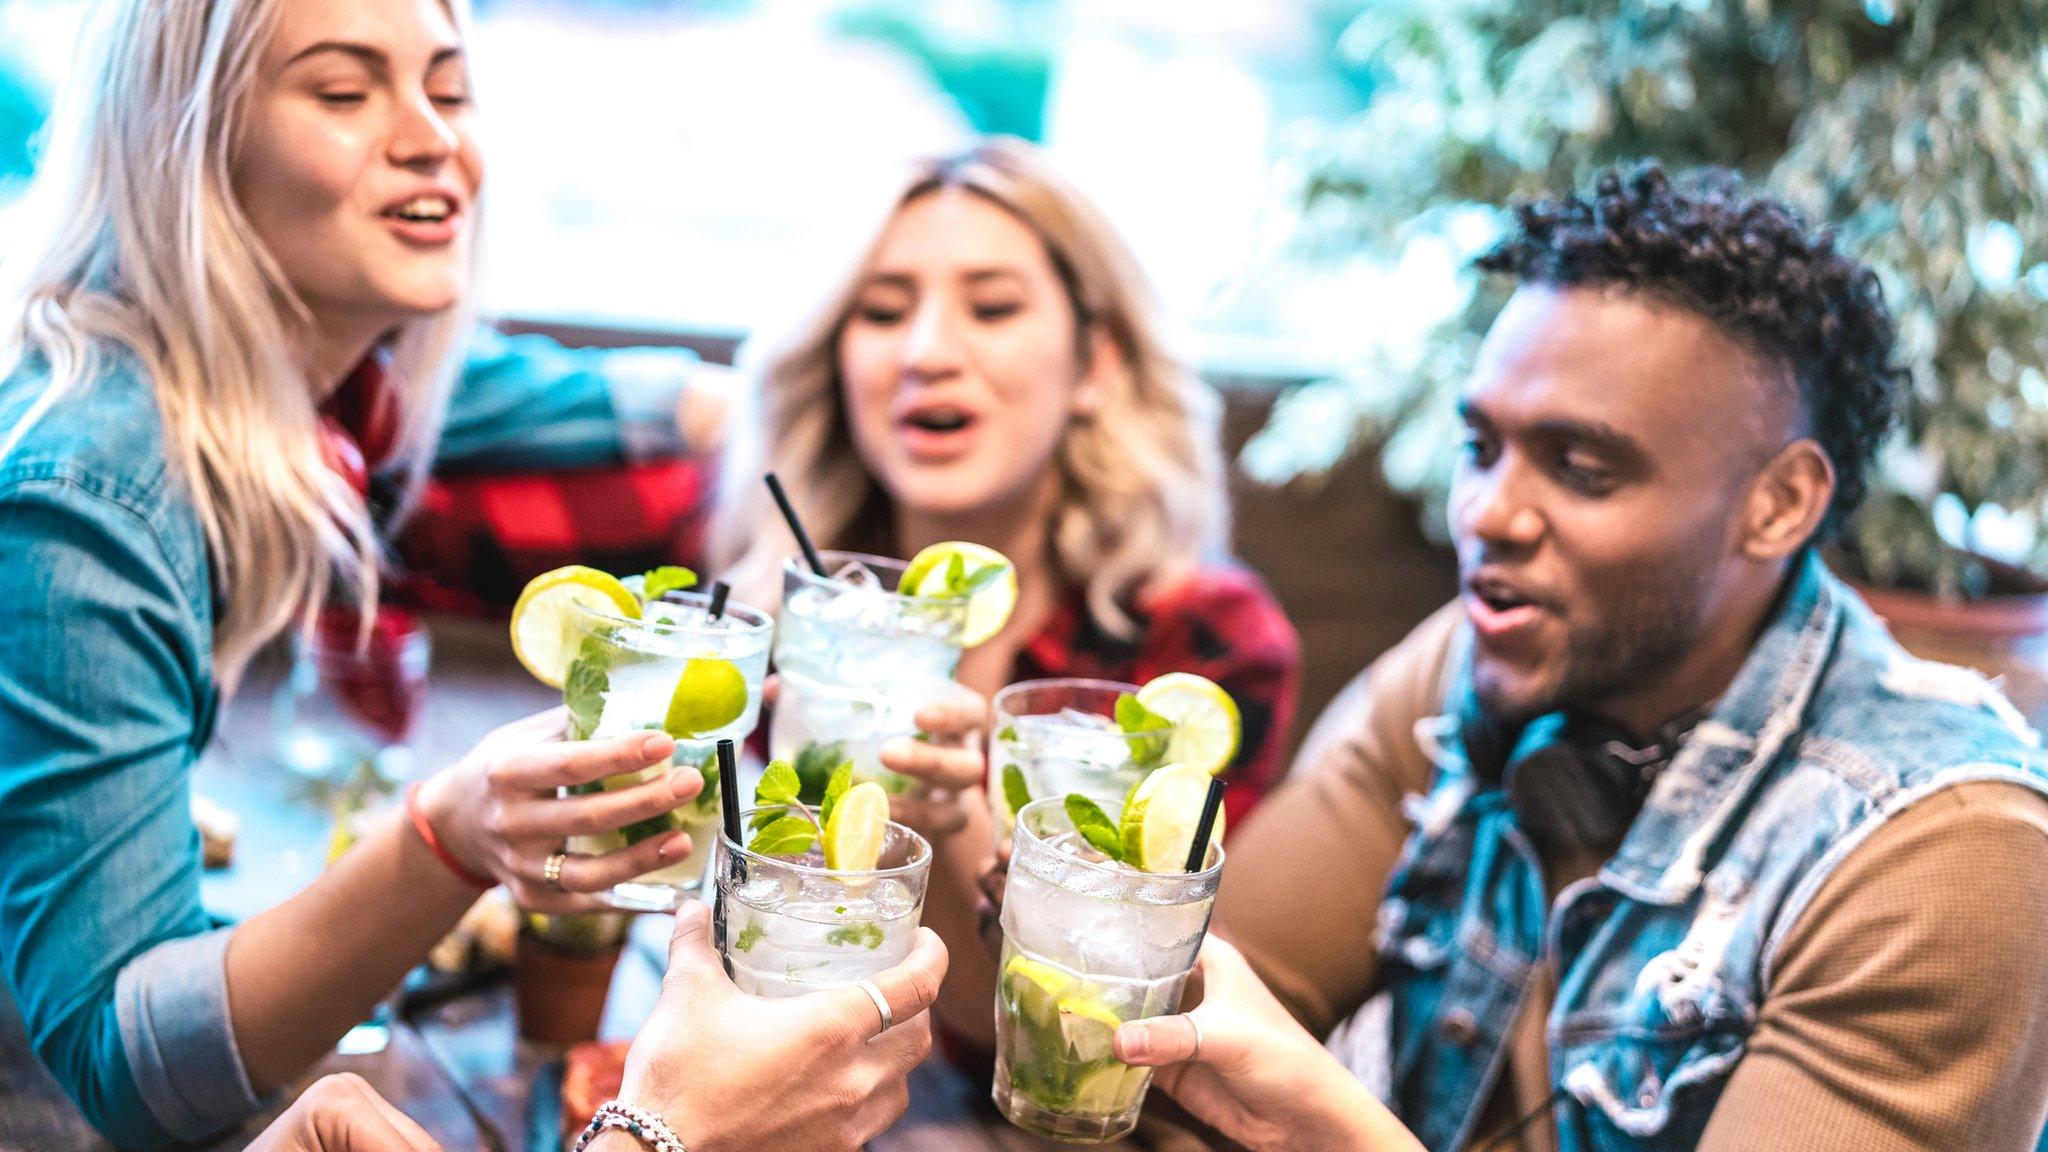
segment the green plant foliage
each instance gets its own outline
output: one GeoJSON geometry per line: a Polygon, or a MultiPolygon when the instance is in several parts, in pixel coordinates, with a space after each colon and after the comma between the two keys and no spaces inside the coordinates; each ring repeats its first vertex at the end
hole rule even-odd
{"type": "MultiPolygon", "coordinates": [[[[1353,119],[1309,137],[1287,162],[1300,219],[1296,247],[1305,258],[1362,257],[1393,268],[1419,253],[1463,262],[1498,234],[1501,205],[1577,185],[1606,163],[1656,157],[1672,168],[1708,163],[1737,168],[1838,228],[1845,246],[1877,267],[1901,329],[1901,357],[1914,378],[1902,432],[1873,480],[1873,496],[1850,532],[1850,552],[1874,581],[1953,594],[1986,592],[1987,574],[1963,549],[1979,549],[2040,568],[2048,565],[2048,0],[1377,0],[1358,11],[1339,48],[1374,80],[1374,100],[1353,119]]],[[[1435,531],[1459,437],[1451,402],[1504,295],[1466,273],[1460,301],[1427,341],[1373,349],[1342,374],[1287,395],[1247,452],[1247,465],[1266,479],[1288,479],[1330,467],[1345,448],[1376,447],[1390,482],[1423,500],[1435,531]]]]}

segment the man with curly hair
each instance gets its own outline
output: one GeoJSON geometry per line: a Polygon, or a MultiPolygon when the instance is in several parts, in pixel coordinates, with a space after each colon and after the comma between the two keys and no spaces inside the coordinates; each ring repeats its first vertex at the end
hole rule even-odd
{"type": "Polygon", "coordinates": [[[1651,166],[1602,174],[1588,192],[1528,205],[1479,267],[1515,282],[1461,399],[1468,440],[1451,501],[1464,593],[1354,682],[1316,725],[1291,779],[1234,839],[1215,921],[1199,1008],[1120,1029],[1117,1048],[1197,1116],[1252,1148],[1843,1150],[2034,1149],[2048,1106],[2048,762],[2009,702],[1975,674],[1910,658],[1815,552],[1860,502],[1903,381],[1892,365],[1894,330],[1874,277],[1786,207],[1713,172],[1675,180],[1651,166]],[[1349,1040],[1381,1055],[1384,1107],[1314,1041],[1345,1020],[1349,1040]]]}

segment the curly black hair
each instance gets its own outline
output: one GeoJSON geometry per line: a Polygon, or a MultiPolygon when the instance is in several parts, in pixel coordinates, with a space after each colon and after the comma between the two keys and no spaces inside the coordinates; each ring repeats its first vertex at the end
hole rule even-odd
{"type": "Polygon", "coordinates": [[[1895,419],[1906,374],[1894,364],[1895,328],[1874,273],[1838,251],[1832,233],[1810,228],[1798,211],[1778,200],[1746,192],[1738,176],[1721,169],[1695,169],[1671,178],[1654,161],[1627,171],[1614,167],[1597,174],[1590,191],[1516,206],[1512,233],[1475,261],[1477,268],[1539,285],[1615,287],[1642,294],[1705,317],[1753,352],[1790,370],[1803,403],[1810,429],[1835,468],[1836,489],[1817,536],[1826,540],[1853,514],[1868,492],[1867,470],[1895,419]]]}

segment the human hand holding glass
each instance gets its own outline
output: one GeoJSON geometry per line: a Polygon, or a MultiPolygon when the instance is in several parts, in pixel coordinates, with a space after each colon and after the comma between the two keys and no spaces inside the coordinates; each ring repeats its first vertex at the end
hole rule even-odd
{"type": "Polygon", "coordinates": [[[675,740],[660,732],[635,732],[605,740],[571,741],[563,739],[567,710],[557,707],[496,729],[462,760],[421,784],[420,806],[444,846],[466,869],[507,885],[522,908],[545,913],[588,911],[608,906],[592,895],[674,862],[694,849],[688,833],[678,831],[598,855],[571,855],[562,860],[557,883],[549,883],[547,862],[570,837],[596,835],[658,817],[694,800],[703,786],[703,776],[690,767],[665,771],[629,788],[561,797],[560,790],[666,765],[674,755],[675,740]]]}
{"type": "MultiPolygon", "coordinates": [[[[773,1001],[743,993],[728,977],[713,944],[711,912],[694,901],[678,912],[660,1002],[630,1050],[619,1100],[661,1115],[690,1148],[745,1148],[767,1152],[852,1152],[896,1122],[908,1105],[907,1075],[931,1050],[928,1014],[947,970],[947,953],[935,934],[919,928],[903,961],[868,978],[887,1003],[893,1025],[884,1031],[881,1011],[866,989],[850,985],[773,1001]]],[[[638,1147],[630,1138],[618,1137],[620,1148],[638,1147]]]]}
{"type": "Polygon", "coordinates": [[[1286,1010],[1232,945],[1212,935],[1204,941],[1181,1013],[1123,1022],[1112,1040],[1115,1057],[1132,1066],[1154,1068],[1153,1084],[1198,1119],[1254,1152],[1311,1152],[1336,1148],[1421,1152],[1422,1144],[1286,1010]]]}

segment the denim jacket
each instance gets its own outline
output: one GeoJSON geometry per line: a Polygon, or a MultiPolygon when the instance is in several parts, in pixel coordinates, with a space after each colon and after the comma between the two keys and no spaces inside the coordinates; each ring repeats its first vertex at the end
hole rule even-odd
{"type": "Polygon", "coordinates": [[[1561,1152],[1688,1149],[1695,1147],[1757,1021],[1780,943],[1839,863],[1879,827],[1921,798],[1967,781],[2008,781],[2048,793],[2048,760],[2016,710],[1981,676],[1906,655],[1859,600],[1809,554],[1796,569],[1783,603],[1725,696],[1662,772],[1619,850],[1597,875],[1566,889],[1551,907],[1536,855],[1500,789],[1479,784],[1451,725],[1443,722],[1437,781],[1413,811],[1416,826],[1382,904],[1376,938],[1392,1009],[1392,1106],[1427,1148],[1464,1148],[1498,1077],[1532,965],[1547,956],[1558,975],[1557,997],[1546,1027],[1561,1152]]]}
{"type": "MultiPolygon", "coordinates": [[[[211,735],[220,695],[211,670],[215,597],[201,524],[166,449],[154,394],[133,358],[110,355],[99,375],[55,405],[0,462],[0,966],[35,1051],[91,1122],[119,1147],[153,1148],[202,1138],[238,1122],[258,1108],[230,1031],[223,959],[228,935],[199,905],[200,848],[189,813],[190,771],[211,735]]],[[[675,445],[674,402],[687,370],[687,353],[571,353],[542,338],[479,333],[450,407],[440,459],[480,463],[591,465],[675,445]]],[[[0,433],[11,432],[46,383],[46,370],[31,360],[0,384],[0,433]]]]}

